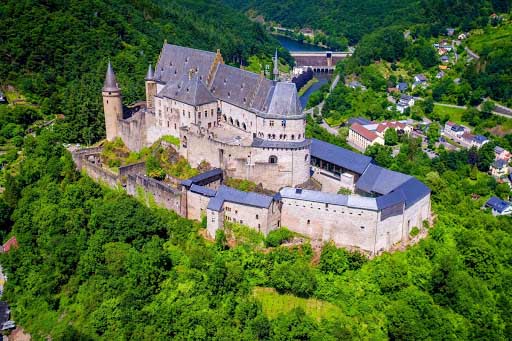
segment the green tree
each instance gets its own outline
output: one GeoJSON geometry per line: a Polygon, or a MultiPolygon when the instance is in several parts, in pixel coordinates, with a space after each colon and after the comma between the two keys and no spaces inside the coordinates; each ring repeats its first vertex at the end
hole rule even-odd
{"type": "Polygon", "coordinates": [[[385,144],[389,146],[393,146],[397,144],[398,142],[398,134],[396,130],[392,128],[387,128],[384,135],[385,144]]]}

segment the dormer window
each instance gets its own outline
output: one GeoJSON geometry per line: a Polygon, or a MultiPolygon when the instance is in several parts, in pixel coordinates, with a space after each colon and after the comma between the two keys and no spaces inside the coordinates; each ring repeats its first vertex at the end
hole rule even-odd
{"type": "Polygon", "coordinates": [[[244,96],[243,101],[245,104],[246,102],[246,98],[244,96]]]}
{"type": "Polygon", "coordinates": [[[228,98],[229,98],[231,93],[229,91],[228,94],[228,98]]]}
{"type": "Polygon", "coordinates": [[[189,92],[189,88],[187,86],[186,91],[189,92]]]}
{"type": "Polygon", "coordinates": [[[224,84],[228,83],[227,82],[227,79],[225,77],[224,79],[224,84]]]}
{"type": "Polygon", "coordinates": [[[241,84],[241,89],[245,88],[244,87],[244,83],[241,84]]]}
{"type": "Polygon", "coordinates": [[[188,63],[189,59],[189,57],[186,57],[185,62],[186,63],[188,63]]]}

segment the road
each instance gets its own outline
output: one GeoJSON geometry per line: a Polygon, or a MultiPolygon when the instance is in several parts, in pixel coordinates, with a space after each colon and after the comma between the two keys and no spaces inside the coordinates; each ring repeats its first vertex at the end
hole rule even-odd
{"type": "MultiPolygon", "coordinates": [[[[338,129],[334,128],[330,126],[322,119],[322,123],[320,125],[330,133],[336,135],[338,135],[338,129]]],[[[318,108],[318,112],[321,114],[324,104],[325,100],[324,100],[316,106],[312,108],[308,109],[304,111],[306,114],[313,115],[314,108],[318,108]]],[[[333,90],[339,82],[340,78],[339,74],[338,73],[332,82],[330,87],[329,92],[326,97],[330,96],[329,95],[333,90]]]]}
{"type": "Polygon", "coordinates": [[[465,51],[469,54],[468,55],[474,59],[480,59],[479,55],[478,55],[471,50],[467,47],[465,47],[465,51]]]}

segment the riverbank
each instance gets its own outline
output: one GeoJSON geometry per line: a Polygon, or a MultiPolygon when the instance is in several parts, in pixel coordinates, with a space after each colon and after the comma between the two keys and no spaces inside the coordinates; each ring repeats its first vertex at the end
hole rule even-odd
{"type": "Polygon", "coordinates": [[[299,89],[298,96],[300,97],[304,95],[315,83],[319,82],[318,78],[314,77],[308,81],[303,87],[299,89]]]}

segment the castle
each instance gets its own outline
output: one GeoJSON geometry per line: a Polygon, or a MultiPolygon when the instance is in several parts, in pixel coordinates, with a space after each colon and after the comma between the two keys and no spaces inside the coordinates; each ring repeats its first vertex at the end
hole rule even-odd
{"type": "Polygon", "coordinates": [[[135,195],[139,187],[154,197],[155,202],[189,219],[200,219],[206,215],[208,233],[212,236],[228,222],[244,224],[265,234],[281,226],[320,241],[332,240],[339,245],[355,247],[373,254],[388,250],[397,242],[409,240],[413,227],[420,228],[431,219],[430,190],[415,178],[377,166],[369,157],[305,136],[306,118],[300,105],[295,84],[278,81],[277,52],[274,58],[273,81],[264,76],[226,65],[220,52],[213,53],[174,45],[164,44],[155,69],[150,65],[145,79],[146,91],[145,107],[128,114],[123,111],[121,92],[112,67],[109,62],[102,92],[104,106],[107,140],[113,140],[119,136],[131,150],[139,150],[168,135],[180,138],[178,152],[195,167],[206,160],[214,169],[190,179],[171,185],[145,176],[139,164],[118,170],[122,176],[110,175],[97,164],[97,150],[82,150],[72,154],[78,167],[84,169],[94,178],[106,180],[111,185],[122,184],[129,194],[135,195]],[[222,181],[227,177],[250,180],[277,194],[273,196],[241,191],[225,186],[222,181]],[[321,187],[321,191],[305,189],[312,178],[321,187]],[[350,191],[349,195],[338,194],[341,188],[350,191]]]}

